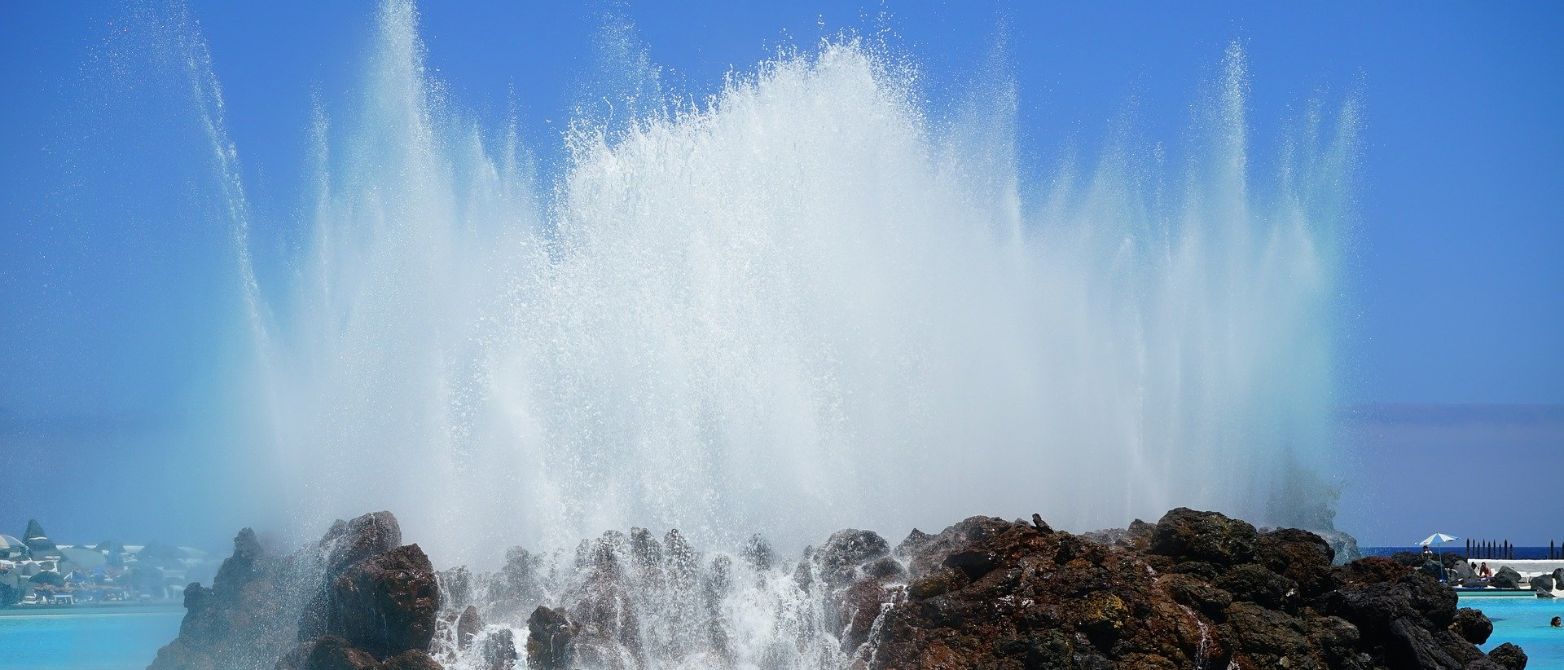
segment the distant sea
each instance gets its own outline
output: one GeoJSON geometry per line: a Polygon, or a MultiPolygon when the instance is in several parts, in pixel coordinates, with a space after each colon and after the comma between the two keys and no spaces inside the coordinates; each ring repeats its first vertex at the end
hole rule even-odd
{"type": "Polygon", "coordinates": [[[158,649],[173,640],[177,634],[184,611],[179,604],[146,605],[129,604],[106,606],[82,606],[54,609],[0,609],[0,667],[18,670],[144,670],[155,657],[158,649]]]}

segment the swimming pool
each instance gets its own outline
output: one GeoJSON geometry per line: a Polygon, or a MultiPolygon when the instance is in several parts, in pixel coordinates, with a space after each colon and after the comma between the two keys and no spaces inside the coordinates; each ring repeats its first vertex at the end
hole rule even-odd
{"type": "Polygon", "coordinates": [[[1555,616],[1564,616],[1564,600],[1541,599],[1529,594],[1516,596],[1476,595],[1462,593],[1459,599],[1460,607],[1471,607],[1483,611],[1494,624],[1494,632],[1482,649],[1487,651],[1505,642],[1512,642],[1522,647],[1529,657],[1528,670],[1564,670],[1564,628],[1551,628],[1548,621],[1555,616]]]}

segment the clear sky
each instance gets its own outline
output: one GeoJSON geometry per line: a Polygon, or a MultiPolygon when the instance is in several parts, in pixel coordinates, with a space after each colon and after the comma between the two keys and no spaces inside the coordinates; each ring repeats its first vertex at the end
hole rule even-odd
{"type": "MultiPolygon", "coordinates": [[[[453,1],[427,4],[421,11],[429,63],[455,103],[493,126],[513,113],[545,168],[560,161],[563,123],[605,85],[596,50],[603,25],[625,21],[636,31],[669,88],[700,98],[717,90],[726,72],[746,69],[785,46],[807,47],[844,29],[879,39],[920,66],[932,109],[940,109],[990,64],[1002,35],[1004,66],[1019,86],[1021,156],[1038,181],[1066,156],[1091,156],[1126,118],[1148,138],[1178,138],[1188,125],[1191,105],[1235,39],[1247,50],[1252,80],[1249,117],[1259,168],[1309,99],[1357,95],[1367,111],[1356,220],[1343,299],[1340,405],[1461,406],[1458,416],[1512,421],[1514,412],[1482,405],[1564,405],[1564,112],[1564,11],[1559,4],[1197,3],[1174,7],[1132,3],[635,3],[547,7],[547,3],[453,1]]],[[[0,7],[0,467],[0,532],[17,533],[30,515],[54,524],[56,536],[119,533],[169,536],[205,517],[139,485],[189,498],[223,495],[221,485],[200,475],[219,458],[206,446],[226,438],[188,420],[221,411],[211,392],[234,363],[232,256],[227,230],[215,225],[208,166],[198,161],[200,138],[182,74],[159,59],[146,27],[156,3],[6,3],[0,7]]],[[[226,95],[228,121],[257,212],[256,247],[263,266],[295,242],[308,188],[301,180],[314,101],[351,95],[371,28],[371,3],[284,1],[265,3],[192,2],[226,95]]],[[[1382,439],[1354,422],[1366,471],[1392,468],[1428,443],[1382,439]]],[[[1550,428],[1512,445],[1517,460],[1564,457],[1564,431],[1546,410],[1550,428]]],[[[1360,513],[1343,519],[1371,543],[1398,541],[1399,528],[1426,522],[1416,515],[1376,519],[1360,513]]],[[[1512,433],[1479,430],[1432,458],[1460,460],[1512,433]]],[[[1365,482],[1349,478],[1344,500],[1363,507],[1365,482]]],[[[1540,519],[1503,532],[1548,538],[1540,519]]],[[[1386,500],[1425,489],[1426,480],[1379,492],[1386,500]]],[[[223,518],[219,528],[198,527],[202,540],[235,524],[223,518]]]]}

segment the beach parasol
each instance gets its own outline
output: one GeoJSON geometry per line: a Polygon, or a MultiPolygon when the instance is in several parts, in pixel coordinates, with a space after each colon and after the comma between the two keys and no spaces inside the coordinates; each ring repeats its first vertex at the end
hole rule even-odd
{"type": "Polygon", "coordinates": [[[1421,546],[1425,546],[1436,545],[1454,541],[1461,538],[1459,537],[1436,532],[1418,543],[1421,546]]]}

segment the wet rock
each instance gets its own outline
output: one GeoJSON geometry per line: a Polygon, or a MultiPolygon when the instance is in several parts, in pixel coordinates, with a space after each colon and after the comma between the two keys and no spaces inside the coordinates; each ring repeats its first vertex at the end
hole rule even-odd
{"type": "Polygon", "coordinates": [[[327,575],[334,575],[363,559],[389,551],[401,545],[402,535],[398,520],[388,510],[360,515],[340,526],[335,526],[321,539],[320,546],[328,552],[326,567],[327,575]]]}
{"type": "Polygon", "coordinates": [[[1174,574],[1166,577],[1163,581],[1163,586],[1177,602],[1196,609],[1217,621],[1225,621],[1225,612],[1234,599],[1232,594],[1194,575],[1174,574]]]}
{"type": "Polygon", "coordinates": [[[487,600],[502,607],[503,613],[520,617],[521,613],[536,607],[543,597],[542,574],[542,560],[521,547],[511,547],[506,551],[504,562],[498,575],[491,581],[488,589],[487,600]]]}
{"type": "Polygon", "coordinates": [[[574,641],[578,627],[570,621],[563,610],[539,606],[528,619],[529,636],[526,644],[528,667],[535,670],[567,670],[572,667],[575,655],[574,641]]]}
{"type": "Polygon", "coordinates": [[[187,590],[185,596],[186,611],[177,638],[161,649],[151,665],[151,670],[270,670],[295,644],[295,627],[306,592],[311,589],[307,572],[301,577],[299,567],[307,563],[296,557],[275,557],[263,549],[252,530],[245,528],[235,537],[233,554],[223,562],[210,588],[196,586],[187,590]]]}
{"type": "Polygon", "coordinates": [[[760,534],[753,534],[746,542],[741,552],[741,557],[752,570],[759,571],[769,570],[774,562],[774,554],[770,545],[760,534]]]}
{"type": "Polygon", "coordinates": [[[1226,566],[1248,561],[1253,557],[1257,533],[1254,526],[1244,521],[1230,518],[1215,512],[1204,512],[1178,507],[1164,515],[1157,523],[1152,535],[1150,552],[1182,560],[1198,560],[1226,566]]]}
{"type": "Polygon", "coordinates": [[[1460,608],[1450,628],[1464,639],[1476,645],[1484,644],[1492,633],[1493,627],[1492,622],[1481,611],[1470,608],[1460,608]]]}
{"type": "Polygon", "coordinates": [[[317,544],[317,556],[322,557],[323,563],[311,571],[318,570],[321,575],[310,601],[303,609],[298,622],[298,640],[307,641],[327,633],[330,603],[330,586],[339,575],[360,561],[393,549],[401,544],[401,530],[394,515],[386,511],[363,514],[348,521],[337,520],[328,530],[317,544]]]}
{"type": "Polygon", "coordinates": [[[859,566],[889,555],[890,547],[884,539],[874,532],[854,529],[849,529],[835,532],[816,553],[814,557],[821,576],[826,582],[834,585],[846,583],[855,577],[859,566]]]}
{"type": "Polygon", "coordinates": [[[455,630],[458,649],[465,650],[471,646],[474,638],[483,630],[484,626],[482,619],[476,607],[469,605],[457,618],[455,624],[455,630]]]}
{"type": "Polygon", "coordinates": [[[914,528],[908,535],[895,549],[896,556],[910,556],[934,536],[914,528]]]}
{"type": "Polygon", "coordinates": [[[376,670],[444,670],[441,665],[425,652],[416,650],[409,650],[401,653],[387,660],[376,668],[376,670]]]}
{"type": "Polygon", "coordinates": [[[354,647],[344,639],[336,636],[322,636],[301,645],[281,661],[278,665],[279,670],[377,670],[379,663],[372,655],[354,647]]]}
{"type": "Polygon", "coordinates": [[[414,544],[396,548],[360,561],[345,569],[331,584],[327,630],[379,658],[387,658],[411,650],[422,651],[428,649],[434,633],[438,610],[438,589],[432,566],[422,550],[414,544]]]}
{"type": "Polygon", "coordinates": [[[483,658],[485,670],[514,670],[519,659],[512,631],[507,628],[492,630],[484,639],[483,648],[483,658]]]}

